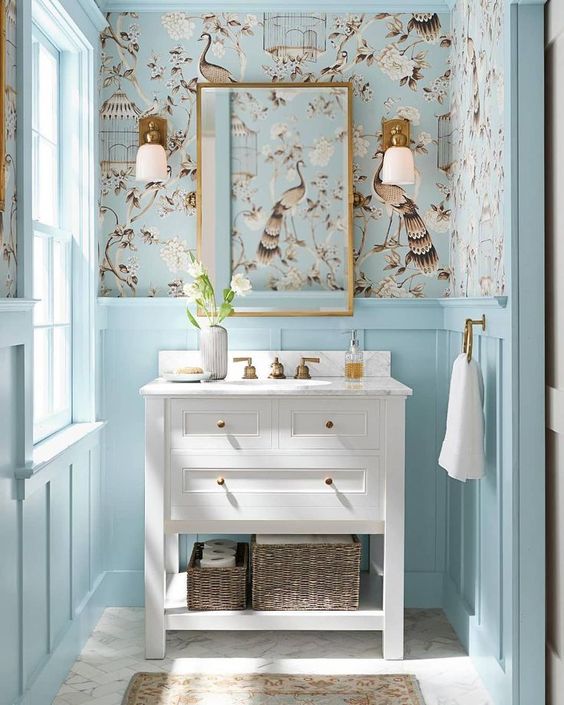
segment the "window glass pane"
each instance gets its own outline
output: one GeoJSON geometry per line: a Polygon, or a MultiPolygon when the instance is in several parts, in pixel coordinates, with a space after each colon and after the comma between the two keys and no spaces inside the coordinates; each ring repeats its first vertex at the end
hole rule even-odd
{"type": "Polygon", "coordinates": [[[47,138],[55,144],[58,140],[58,57],[51,52],[48,48],[39,44],[39,48],[37,60],[37,128],[41,135],[47,138]]]}
{"type": "Polygon", "coordinates": [[[55,227],[58,223],[58,162],[57,147],[39,135],[37,142],[37,150],[34,160],[34,166],[36,174],[35,183],[37,189],[36,200],[37,213],[36,220],[55,227]]]}
{"type": "Polygon", "coordinates": [[[70,247],[68,242],[57,239],[53,239],[53,317],[54,323],[70,323],[70,284],[71,280],[70,273],[69,255],[70,247]]]}
{"type": "Polygon", "coordinates": [[[34,236],[33,259],[33,298],[39,300],[34,309],[34,321],[35,325],[40,325],[48,323],[49,319],[49,245],[47,238],[36,235],[34,236]]]}
{"type": "Polygon", "coordinates": [[[34,334],[34,422],[36,424],[46,417],[50,410],[49,398],[50,394],[49,385],[50,376],[49,372],[50,362],[49,344],[50,334],[50,329],[35,329],[34,334]]]}
{"type": "Polygon", "coordinates": [[[32,216],[33,220],[39,220],[39,210],[38,195],[39,191],[38,186],[38,174],[37,163],[38,145],[39,135],[33,131],[32,136],[32,216]]]}
{"type": "Polygon", "coordinates": [[[66,326],[57,326],[53,330],[53,412],[58,413],[70,408],[70,329],[66,326]]]}
{"type": "Polygon", "coordinates": [[[33,245],[33,274],[34,296],[40,300],[34,312],[34,442],[38,442],[71,422],[72,378],[71,280],[71,242],[67,235],[59,231],[60,192],[59,97],[59,52],[39,27],[34,26],[33,38],[32,101],[33,105],[32,132],[33,218],[35,222],[33,245]]]}

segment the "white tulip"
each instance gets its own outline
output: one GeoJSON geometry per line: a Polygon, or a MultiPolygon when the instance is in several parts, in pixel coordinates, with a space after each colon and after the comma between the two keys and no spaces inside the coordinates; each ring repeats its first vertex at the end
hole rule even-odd
{"type": "Polygon", "coordinates": [[[197,278],[205,274],[206,271],[202,263],[199,260],[195,260],[188,265],[188,272],[193,278],[197,278]]]}
{"type": "Polygon", "coordinates": [[[184,285],[183,290],[184,296],[191,302],[195,302],[200,296],[200,291],[198,285],[194,282],[184,285]]]}
{"type": "Polygon", "coordinates": [[[231,288],[237,295],[244,296],[252,289],[251,282],[243,275],[237,272],[232,278],[230,285],[231,288]]]}

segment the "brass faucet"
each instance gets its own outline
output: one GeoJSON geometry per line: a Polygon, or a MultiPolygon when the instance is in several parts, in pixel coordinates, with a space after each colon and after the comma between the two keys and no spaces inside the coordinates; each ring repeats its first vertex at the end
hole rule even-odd
{"type": "Polygon", "coordinates": [[[271,365],[271,373],[269,374],[269,378],[274,379],[286,379],[284,372],[284,368],[283,364],[279,362],[279,358],[275,357],[273,362],[271,365]]]}
{"type": "Polygon", "coordinates": [[[256,372],[256,368],[252,364],[252,357],[237,357],[233,358],[233,362],[248,362],[244,369],[244,373],[242,379],[258,379],[256,372]]]}
{"type": "Polygon", "coordinates": [[[309,368],[305,363],[308,362],[320,363],[320,357],[302,357],[299,365],[296,370],[295,379],[311,379],[309,368]]]}

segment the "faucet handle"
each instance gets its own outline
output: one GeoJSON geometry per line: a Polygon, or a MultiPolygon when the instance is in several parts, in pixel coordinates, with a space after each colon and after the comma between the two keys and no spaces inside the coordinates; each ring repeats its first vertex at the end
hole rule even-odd
{"type": "Polygon", "coordinates": [[[271,365],[271,373],[269,374],[269,378],[274,379],[285,379],[286,377],[284,371],[284,367],[282,363],[280,363],[279,358],[275,357],[271,365]]]}
{"type": "Polygon", "coordinates": [[[305,363],[308,362],[320,363],[320,357],[302,357],[299,365],[296,370],[295,379],[311,379],[309,368],[305,363]]]}
{"type": "Polygon", "coordinates": [[[256,372],[256,368],[252,364],[252,357],[235,357],[232,362],[246,362],[247,364],[244,370],[243,379],[258,379],[256,372]]]}

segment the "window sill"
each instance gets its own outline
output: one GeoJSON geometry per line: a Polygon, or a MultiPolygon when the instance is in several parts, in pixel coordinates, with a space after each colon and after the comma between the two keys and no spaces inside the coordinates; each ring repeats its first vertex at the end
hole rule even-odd
{"type": "Polygon", "coordinates": [[[79,444],[86,439],[100,432],[106,424],[105,420],[96,422],[82,423],[74,423],[35,445],[33,451],[33,462],[28,467],[19,469],[16,472],[17,479],[24,480],[29,479],[60,456],[71,448],[79,444]]]}

